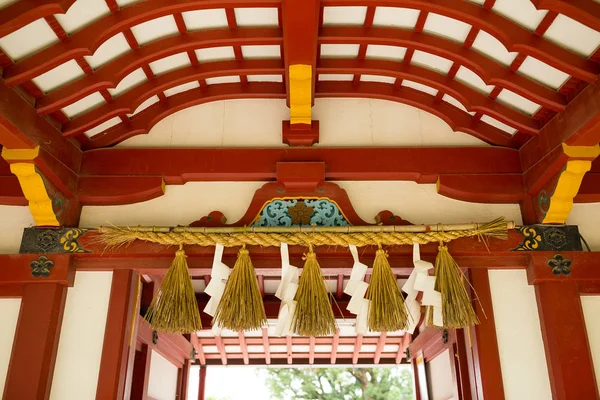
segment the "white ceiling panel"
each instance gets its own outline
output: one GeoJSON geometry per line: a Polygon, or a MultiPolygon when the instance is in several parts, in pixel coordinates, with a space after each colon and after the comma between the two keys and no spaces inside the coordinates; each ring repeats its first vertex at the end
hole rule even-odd
{"type": "Polygon", "coordinates": [[[340,57],[351,58],[357,58],[360,46],[359,44],[321,44],[321,52],[320,56],[323,58],[336,58],[340,57]]]}
{"type": "Polygon", "coordinates": [[[367,10],[367,6],[343,6],[339,7],[324,7],[323,16],[323,25],[363,25],[365,20],[367,10]]]}
{"type": "Polygon", "coordinates": [[[227,28],[228,24],[225,9],[207,9],[205,10],[200,10],[184,12],[182,13],[183,19],[188,30],[191,31],[206,29],[227,28]]]}
{"type": "Polygon", "coordinates": [[[265,59],[281,58],[280,46],[276,45],[250,45],[246,46],[241,46],[242,56],[246,59],[254,59],[258,58],[265,59]]]}
{"type": "Polygon", "coordinates": [[[80,1],[75,1],[65,14],[56,14],[55,16],[62,27],[69,35],[76,31],[92,22],[110,14],[110,10],[105,0],[78,0],[80,1]]]}
{"type": "Polygon", "coordinates": [[[515,59],[518,53],[514,52],[509,52],[499,40],[482,30],[480,30],[475,39],[472,46],[474,49],[508,67],[515,59]]]}
{"type": "Polygon", "coordinates": [[[404,57],[406,52],[406,48],[397,46],[379,45],[368,45],[367,48],[365,57],[368,59],[382,59],[398,61],[402,61],[404,57]]]}
{"type": "Polygon", "coordinates": [[[569,79],[569,75],[555,68],[532,57],[528,56],[521,65],[517,72],[546,85],[554,89],[558,89],[569,79]]]}
{"type": "Polygon", "coordinates": [[[282,76],[280,75],[248,75],[247,78],[248,82],[282,82],[283,80],[282,76]]]}
{"type": "Polygon", "coordinates": [[[135,3],[142,1],[143,0],[116,0],[117,4],[122,8],[135,3]]]}
{"type": "Polygon", "coordinates": [[[517,132],[517,129],[516,129],[497,120],[487,115],[482,115],[481,120],[482,121],[488,124],[508,133],[512,135],[517,132]]]}
{"type": "Polygon", "coordinates": [[[95,92],[80,100],[65,107],[61,109],[70,119],[86,111],[93,109],[102,104],[106,103],[104,98],[99,92],[95,92]]]}
{"type": "Polygon", "coordinates": [[[131,49],[123,33],[118,33],[103,43],[95,52],[92,56],[84,56],[89,65],[94,69],[98,68],[115,58],[131,50],[131,49]]]}
{"type": "Polygon", "coordinates": [[[417,50],[415,50],[411,59],[411,64],[421,66],[426,68],[431,69],[444,74],[447,74],[453,64],[451,60],[428,53],[417,50]]]}
{"type": "Polygon", "coordinates": [[[374,82],[383,83],[394,84],[396,80],[396,78],[387,76],[375,75],[370,75],[366,74],[368,75],[361,75],[360,77],[360,81],[365,82],[374,82]]]}
{"type": "Polygon", "coordinates": [[[123,78],[114,89],[108,89],[109,93],[114,97],[117,97],[126,91],[134,87],[147,80],[147,76],[140,67],[123,78]]]}
{"type": "Polygon", "coordinates": [[[600,32],[594,30],[564,15],[559,14],[544,34],[544,38],[548,39],[581,55],[588,57],[592,55],[600,45],[600,32]]]}
{"type": "Polygon", "coordinates": [[[318,80],[321,81],[352,81],[354,76],[355,75],[349,74],[319,74],[318,76],[318,80]]]}
{"type": "Polygon", "coordinates": [[[420,11],[414,9],[391,7],[376,7],[373,23],[374,26],[386,26],[410,29],[415,27],[420,11]]]}
{"type": "Polygon", "coordinates": [[[54,43],[58,42],[58,38],[51,28],[44,19],[39,19],[10,34],[0,38],[0,48],[13,60],[17,61],[45,48],[54,43]]]}
{"type": "Polygon", "coordinates": [[[444,94],[444,97],[443,95],[442,100],[458,108],[463,111],[468,112],[468,111],[464,105],[459,101],[452,96],[448,95],[449,94],[444,94]]]}
{"type": "Polygon", "coordinates": [[[152,105],[160,101],[160,100],[157,95],[156,95],[149,98],[139,105],[135,111],[131,114],[128,114],[129,117],[133,116],[141,112],[152,105]]]}
{"type": "Polygon", "coordinates": [[[406,80],[406,79],[402,81],[402,86],[408,87],[431,95],[434,96],[437,94],[438,90],[422,84],[408,80],[406,80]]]}
{"type": "Polygon", "coordinates": [[[199,82],[197,81],[192,81],[194,82],[189,82],[184,84],[173,87],[164,91],[164,95],[168,97],[190,90],[200,87],[199,82]]]}
{"type": "Polygon", "coordinates": [[[19,0],[0,0],[0,9],[1,9],[13,3],[14,3],[19,0]]]}
{"type": "Polygon", "coordinates": [[[222,76],[224,77],[219,77],[207,78],[205,82],[209,85],[217,84],[230,83],[235,83],[240,82],[240,77],[238,76],[222,76]]]}
{"type": "Polygon", "coordinates": [[[86,135],[91,138],[92,137],[98,134],[103,132],[108,129],[113,127],[121,123],[122,122],[120,118],[121,117],[112,117],[114,118],[108,120],[101,124],[85,132],[86,135]]]}
{"type": "Polygon", "coordinates": [[[39,76],[33,79],[33,82],[45,93],[47,93],[54,89],[59,87],[84,75],[84,72],[75,60],[70,60],[39,76]]]}
{"type": "Polygon", "coordinates": [[[235,55],[234,50],[232,46],[224,46],[220,47],[215,47],[199,49],[195,50],[197,58],[200,63],[216,61],[233,60],[235,59],[235,55]]]}
{"type": "Polygon", "coordinates": [[[249,27],[270,26],[274,27],[278,26],[278,12],[277,8],[234,8],[237,26],[242,27],[249,27]]]}
{"type": "Polygon", "coordinates": [[[139,44],[143,45],[161,38],[174,35],[179,33],[174,17],[171,15],[160,17],[135,26],[130,29],[139,44]]]}
{"type": "Polygon", "coordinates": [[[471,29],[471,25],[470,25],[458,20],[433,13],[429,13],[426,20],[423,30],[426,32],[441,36],[463,44],[471,29]]]}
{"type": "Polygon", "coordinates": [[[523,26],[532,31],[536,29],[547,13],[547,10],[537,10],[533,4],[529,1],[517,0],[496,0],[492,8],[493,11],[523,26]]]}
{"type": "Polygon", "coordinates": [[[485,83],[479,76],[469,69],[463,66],[460,66],[456,74],[454,79],[465,84],[474,88],[484,93],[489,94],[494,88],[494,86],[486,85],[485,83]]]}
{"type": "Polygon", "coordinates": [[[533,102],[507,89],[502,89],[496,99],[512,107],[529,115],[535,114],[540,107],[540,105],[533,102]]]}
{"type": "Polygon", "coordinates": [[[163,74],[167,72],[187,66],[191,65],[191,62],[187,53],[183,52],[166,57],[155,61],[148,64],[154,74],[157,75],[163,74]]]}

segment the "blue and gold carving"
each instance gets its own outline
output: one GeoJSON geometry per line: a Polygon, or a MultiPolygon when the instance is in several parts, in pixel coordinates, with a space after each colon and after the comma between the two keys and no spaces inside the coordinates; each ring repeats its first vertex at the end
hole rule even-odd
{"type": "Polygon", "coordinates": [[[348,226],[349,224],[347,220],[337,205],[329,199],[323,198],[316,199],[273,199],[265,205],[257,217],[253,225],[254,226],[284,227],[285,226],[348,226]]]}

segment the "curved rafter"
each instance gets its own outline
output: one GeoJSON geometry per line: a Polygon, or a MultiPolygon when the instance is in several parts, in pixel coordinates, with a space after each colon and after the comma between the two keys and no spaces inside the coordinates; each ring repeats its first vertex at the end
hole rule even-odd
{"type": "Polygon", "coordinates": [[[265,75],[283,75],[284,69],[282,60],[246,60],[242,61],[231,61],[215,62],[182,68],[166,73],[135,87],[116,99],[86,113],[63,125],[63,135],[69,137],[77,135],[97,125],[114,117],[131,113],[147,99],[168,89],[187,83],[213,77],[226,76],[265,75]]]}
{"type": "Polygon", "coordinates": [[[76,0],[47,0],[43,1],[29,0],[19,0],[7,6],[0,10],[0,37],[5,36],[39,19],[57,14],[65,13],[76,0]]]}
{"type": "Polygon", "coordinates": [[[340,27],[325,27],[321,29],[320,44],[336,44],[353,43],[363,45],[373,44],[405,47],[411,49],[423,51],[448,59],[471,70],[476,74],[487,84],[508,89],[532,101],[556,111],[562,111],[566,104],[565,98],[559,93],[512,71],[493,60],[462,45],[443,38],[428,34],[388,28],[340,27]]]}
{"type": "Polygon", "coordinates": [[[211,47],[251,45],[282,45],[281,29],[275,28],[242,28],[237,30],[221,29],[193,32],[183,35],[173,36],[161,39],[139,48],[114,59],[99,69],[94,73],[72,82],[58,89],[39,99],[36,104],[39,113],[43,115],[56,111],[96,91],[116,87],[123,78],[135,70],[159,59],[175,54],[192,50],[211,47]]]}
{"type": "Polygon", "coordinates": [[[96,21],[70,36],[68,41],[59,42],[11,66],[4,69],[4,75],[7,85],[12,86],[17,85],[33,78],[69,60],[85,56],[90,56],[107,40],[113,36],[127,29],[150,20],[177,13],[196,10],[233,7],[278,7],[282,0],[154,0],[142,2],[129,6],[96,21]]]}
{"type": "Polygon", "coordinates": [[[595,30],[600,31],[600,3],[587,0],[571,0],[567,1],[563,0],[530,0],[538,9],[543,9],[562,14],[583,24],[595,30]]]}
{"type": "Polygon", "coordinates": [[[130,121],[119,125],[95,136],[92,140],[85,145],[85,150],[111,146],[136,135],[148,133],[153,126],[161,120],[178,111],[197,105],[221,100],[258,98],[263,99],[285,99],[285,86],[281,83],[251,83],[247,84],[235,83],[210,85],[206,88],[196,88],[170,97],[167,102],[159,102],[149,107],[138,114],[130,121]]]}
{"type": "MultiPolygon", "coordinates": [[[[382,99],[410,105],[431,113],[443,119],[453,130],[468,133],[490,144],[508,147],[515,147],[511,135],[485,123],[475,120],[467,113],[451,105],[436,101],[434,97],[409,88],[394,89],[392,85],[376,83],[362,83],[355,85],[350,82],[319,82],[316,86],[315,97],[357,97],[382,99]]],[[[148,133],[154,125],[164,118],[180,110],[200,104],[221,100],[247,98],[285,98],[285,89],[283,84],[268,84],[252,83],[247,85],[237,84],[225,84],[210,86],[205,89],[197,88],[171,97],[167,103],[161,102],[155,104],[140,113],[127,123],[121,124],[95,136],[85,147],[86,150],[110,146],[137,135],[148,133]]]]}

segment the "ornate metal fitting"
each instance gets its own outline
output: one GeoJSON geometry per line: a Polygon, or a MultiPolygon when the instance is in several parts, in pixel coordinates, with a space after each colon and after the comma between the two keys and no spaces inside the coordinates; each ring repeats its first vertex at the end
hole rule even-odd
{"type": "Polygon", "coordinates": [[[522,243],[518,247],[512,250],[521,251],[582,251],[581,242],[578,227],[566,225],[561,226],[545,225],[542,224],[538,225],[517,227],[518,232],[522,234],[524,238],[522,243]]]}
{"type": "Polygon", "coordinates": [[[41,256],[36,260],[31,261],[30,266],[32,270],[32,276],[37,277],[48,277],[50,274],[50,269],[54,266],[54,262],[50,260],[45,256],[41,256]]]}
{"type": "Polygon", "coordinates": [[[86,229],[72,228],[25,228],[20,251],[22,253],[84,253],[88,252],[79,244],[78,239],[87,231],[86,229]]]}
{"type": "Polygon", "coordinates": [[[196,355],[197,355],[196,351],[194,347],[191,348],[190,356],[190,360],[192,360],[192,361],[196,359],[196,355]]]}
{"type": "Polygon", "coordinates": [[[411,359],[411,354],[410,349],[411,348],[407,347],[405,352],[406,356],[406,359],[409,360],[411,359]]]}
{"type": "Polygon", "coordinates": [[[294,199],[273,199],[265,205],[257,217],[253,225],[256,226],[345,226],[349,225],[347,220],[336,203],[327,198],[309,199],[296,198],[294,199]]]}
{"type": "Polygon", "coordinates": [[[443,344],[447,344],[449,339],[448,331],[445,329],[443,329],[442,336],[443,344]]]}
{"type": "Polygon", "coordinates": [[[561,254],[556,254],[552,259],[547,260],[547,265],[551,267],[554,275],[562,275],[569,276],[571,271],[570,268],[572,263],[570,259],[564,258],[561,254]]]}
{"type": "Polygon", "coordinates": [[[155,346],[157,344],[159,339],[159,335],[157,331],[155,329],[152,334],[152,342],[155,346]]]}

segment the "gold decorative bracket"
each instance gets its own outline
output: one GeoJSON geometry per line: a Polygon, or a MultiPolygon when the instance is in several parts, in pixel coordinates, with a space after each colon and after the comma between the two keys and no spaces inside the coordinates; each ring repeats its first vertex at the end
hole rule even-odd
{"type": "Polygon", "coordinates": [[[312,108],[312,65],[296,64],[289,67],[289,81],[290,98],[289,102],[290,110],[290,124],[311,124],[312,116],[311,112],[312,108]]]}

